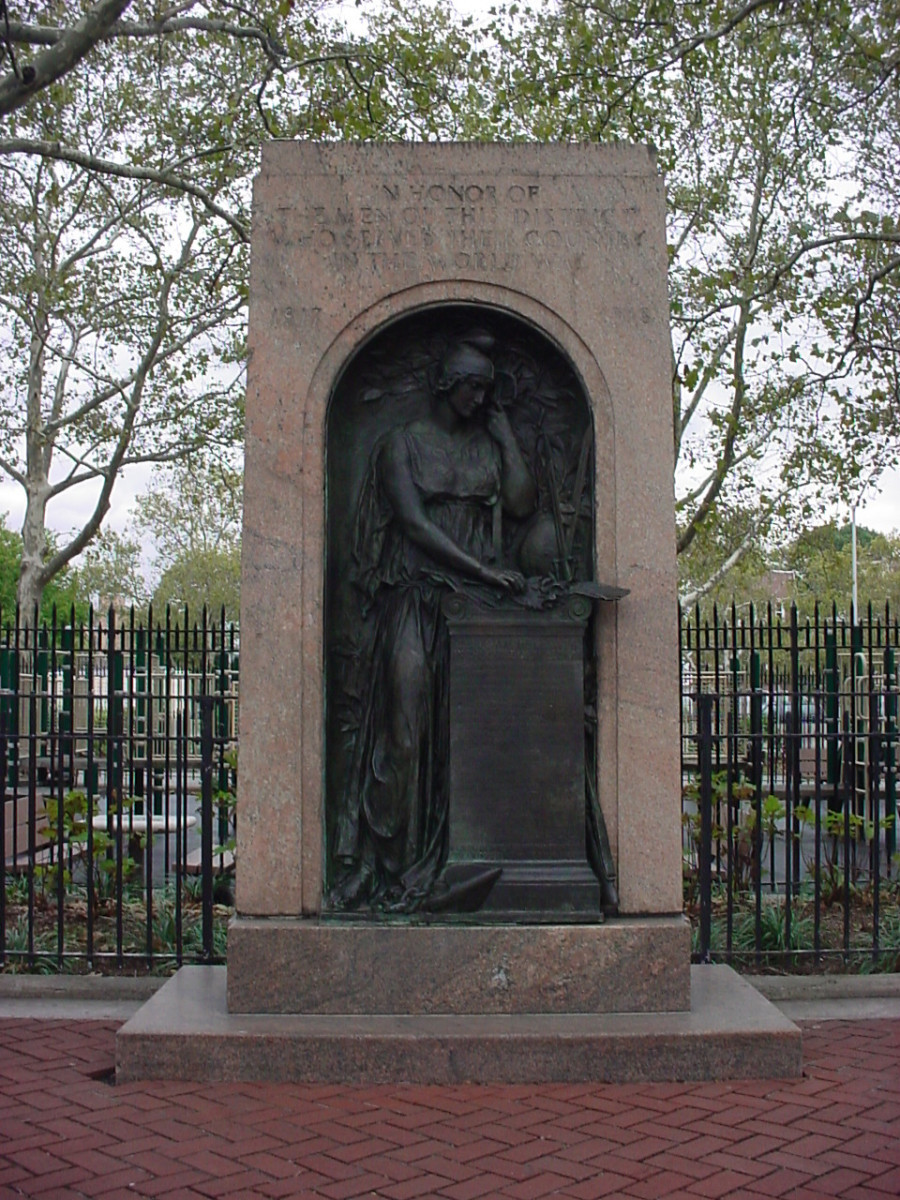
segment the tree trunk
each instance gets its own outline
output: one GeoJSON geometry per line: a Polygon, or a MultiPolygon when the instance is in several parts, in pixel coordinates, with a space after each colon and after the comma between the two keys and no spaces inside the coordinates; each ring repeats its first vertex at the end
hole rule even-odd
{"type": "Polygon", "coordinates": [[[44,588],[47,582],[45,564],[47,545],[45,488],[35,490],[30,487],[22,529],[22,556],[17,591],[17,600],[23,622],[30,624],[41,603],[44,588]]]}
{"type": "MultiPolygon", "coordinates": [[[[23,545],[17,595],[22,620],[30,624],[41,601],[46,579],[44,567],[47,549],[46,508],[49,492],[49,468],[52,457],[52,447],[45,434],[42,406],[46,341],[49,333],[49,322],[42,292],[38,291],[29,352],[29,366],[27,390],[26,453],[26,508],[21,532],[23,545]]],[[[43,273],[43,255],[40,247],[36,245],[35,256],[36,274],[40,280],[43,273]]]]}

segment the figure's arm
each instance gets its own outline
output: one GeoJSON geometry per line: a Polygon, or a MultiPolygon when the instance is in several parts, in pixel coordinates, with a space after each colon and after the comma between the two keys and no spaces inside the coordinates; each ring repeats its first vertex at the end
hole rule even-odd
{"type": "Polygon", "coordinates": [[[404,438],[397,436],[389,439],[382,451],[379,462],[381,484],[398,523],[406,536],[438,563],[460,572],[478,581],[501,588],[517,590],[523,586],[522,576],[516,571],[493,568],[481,562],[464,550],[429,518],[413,479],[407,447],[404,438]]]}
{"type": "Polygon", "coordinates": [[[500,406],[492,406],[487,409],[486,424],[489,434],[499,447],[501,455],[501,497],[503,506],[512,516],[521,519],[529,515],[534,509],[537,497],[534,481],[523,459],[506,413],[500,406]]]}

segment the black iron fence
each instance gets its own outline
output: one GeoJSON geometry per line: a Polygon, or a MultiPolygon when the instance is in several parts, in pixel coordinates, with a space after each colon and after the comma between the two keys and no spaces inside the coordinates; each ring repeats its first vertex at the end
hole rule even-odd
{"type": "MultiPolygon", "coordinates": [[[[220,619],[167,612],[162,621],[111,612],[78,625],[72,621],[0,623],[0,969],[61,970],[169,969],[174,963],[222,961],[233,890],[239,640],[237,628],[220,619]]],[[[898,622],[887,612],[851,622],[734,607],[723,613],[681,615],[681,724],[685,906],[694,923],[697,958],[793,967],[837,962],[900,970],[900,916],[896,822],[898,775],[898,622]]]]}
{"type": "Polygon", "coordinates": [[[239,641],[236,629],[203,613],[193,624],[187,612],[144,621],[110,612],[79,625],[58,619],[49,624],[17,620],[0,624],[0,964],[7,969],[90,970],[159,967],[190,961],[222,960],[227,909],[216,902],[230,899],[236,757],[239,641]]]}
{"type": "Polygon", "coordinates": [[[681,618],[683,820],[686,906],[695,923],[696,958],[794,967],[840,961],[865,969],[900,969],[900,890],[897,883],[898,669],[900,630],[889,610],[851,622],[817,613],[801,621],[795,608],[785,616],[734,607],[705,619],[696,613],[681,618]]]}

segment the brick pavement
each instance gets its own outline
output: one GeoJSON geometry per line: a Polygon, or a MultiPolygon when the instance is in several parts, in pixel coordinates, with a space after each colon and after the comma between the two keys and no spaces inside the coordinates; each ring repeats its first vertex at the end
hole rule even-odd
{"type": "Polygon", "coordinates": [[[147,1083],[112,1086],[115,1022],[0,1020],[0,1200],[22,1196],[116,1200],[122,1197],[210,1198],[304,1197],[343,1200],[374,1196],[390,1200],[569,1197],[575,1200],[626,1197],[643,1200],[723,1197],[874,1200],[900,1196],[900,1021],[812,1022],[804,1026],[804,1076],[801,1080],[697,1084],[502,1086],[379,1086],[147,1083]]]}

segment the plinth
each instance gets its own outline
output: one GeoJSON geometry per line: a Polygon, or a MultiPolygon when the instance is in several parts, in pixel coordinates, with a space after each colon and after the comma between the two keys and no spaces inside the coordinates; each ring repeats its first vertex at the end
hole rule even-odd
{"type": "Polygon", "coordinates": [[[485,610],[455,594],[444,603],[450,643],[449,681],[450,773],[449,851],[445,879],[450,886],[493,869],[502,872],[481,909],[486,914],[539,914],[546,920],[563,914],[597,921],[600,911],[599,883],[586,858],[585,797],[585,640],[591,605],[583,596],[571,596],[546,611],[485,610]]]}

